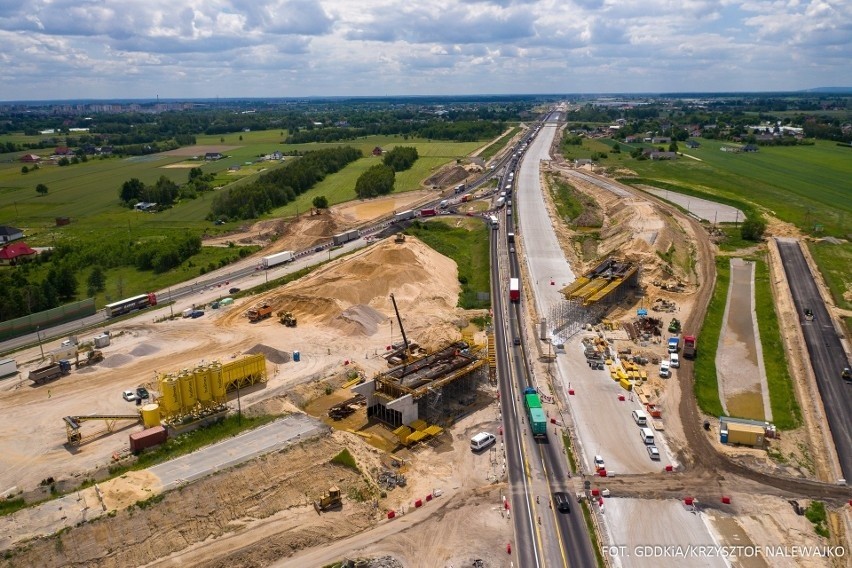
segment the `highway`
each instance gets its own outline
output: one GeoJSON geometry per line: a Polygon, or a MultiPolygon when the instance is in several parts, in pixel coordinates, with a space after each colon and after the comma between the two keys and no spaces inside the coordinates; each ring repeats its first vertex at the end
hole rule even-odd
{"type": "Polygon", "coordinates": [[[852,482],[852,386],[841,379],[840,372],[848,363],[842,344],[798,242],[793,239],[776,238],[777,243],[787,279],[799,317],[801,327],[835,447],[844,479],[852,482]],[[815,316],[811,322],[804,317],[804,310],[810,308],[815,316]]]}
{"type": "Polygon", "coordinates": [[[593,566],[596,560],[580,505],[573,498],[576,489],[568,480],[568,473],[562,441],[557,428],[549,430],[546,440],[535,440],[526,423],[521,393],[525,386],[536,386],[531,377],[524,344],[514,345],[514,339],[524,337],[523,311],[521,305],[508,302],[507,285],[510,277],[520,277],[520,267],[516,255],[507,247],[507,233],[513,230],[512,217],[507,217],[505,207],[500,213],[500,230],[492,231],[491,247],[492,263],[492,301],[505,445],[511,489],[510,493],[519,566],[593,566]],[[552,494],[556,491],[563,491],[572,497],[571,513],[559,513],[552,502],[552,494]]]}

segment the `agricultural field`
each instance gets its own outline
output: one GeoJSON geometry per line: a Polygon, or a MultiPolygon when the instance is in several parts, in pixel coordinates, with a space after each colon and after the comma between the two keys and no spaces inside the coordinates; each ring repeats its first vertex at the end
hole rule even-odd
{"type": "MultiPolygon", "coordinates": [[[[848,180],[852,178],[852,149],[838,146],[834,142],[818,141],[812,146],[762,147],[756,153],[732,153],[719,151],[721,147],[732,145],[721,141],[699,139],[701,148],[689,149],[681,142],[680,151],[694,158],[685,157],[672,161],[635,160],[628,155],[635,146],[620,143],[621,153],[612,153],[610,148],[608,157],[600,161],[602,166],[633,170],[645,183],[664,182],[673,188],[679,187],[702,194],[711,199],[716,196],[763,207],[782,220],[795,224],[806,232],[813,232],[815,225],[820,225],[824,234],[841,236],[852,233],[852,191],[848,180]]],[[[584,142],[583,151],[590,156],[593,151],[606,151],[604,141],[590,140],[584,142]]]]}
{"type": "Polygon", "coordinates": [[[809,250],[819,266],[822,274],[831,292],[833,298],[837,306],[847,309],[852,309],[852,243],[841,243],[837,244],[826,241],[814,243],[808,243],[809,250]]]}

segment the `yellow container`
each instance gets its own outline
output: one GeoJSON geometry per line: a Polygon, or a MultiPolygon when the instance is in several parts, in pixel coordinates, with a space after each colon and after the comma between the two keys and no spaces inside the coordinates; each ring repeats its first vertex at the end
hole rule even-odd
{"type": "Polygon", "coordinates": [[[621,379],[619,382],[621,387],[628,391],[631,391],[633,387],[632,383],[629,380],[625,379],[621,379]]]}
{"type": "Polygon", "coordinates": [[[190,411],[196,405],[197,399],[197,395],[195,377],[193,373],[184,370],[179,376],[181,399],[181,407],[183,411],[190,411]]]}
{"type": "Polygon", "coordinates": [[[178,379],[172,376],[164,376],[160,383],[160,388],[161,396],[159,401],[165,413],[170,415],[177,413],[181,410],[180,387],[178,379]]]}
{"type": "Polygon", "coordinates": [[[158,404],[155,403],[142,406],[141,411],[143,424],[146,429],[158,426],[160,425],[160,409],[158,404]]]}
{"type": "Polygon", "coordinates": [[[199,367],[194,370],[194,374],[196,385],[197,400],[203,404],[212,400],[213,396],[210,378],[210,370],[206,367],[199,367]]]}
{"type": "Polygon", "coordinates": [[[209,378],[213,399],[219,402],[223,402],[226,398],[226,387],[222,370],[221,363],[215,362],[208,367],[209,378]]]}

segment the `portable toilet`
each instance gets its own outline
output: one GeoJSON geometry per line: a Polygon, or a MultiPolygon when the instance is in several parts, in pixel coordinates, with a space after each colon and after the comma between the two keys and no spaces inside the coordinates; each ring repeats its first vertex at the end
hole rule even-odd
{"type": "Polygon", "coordinates": [[[300,352],[298,351],[294,351],[293,353],[293,357],[292,357],[294,362],[299,362],[300,360],[300,352]]]}

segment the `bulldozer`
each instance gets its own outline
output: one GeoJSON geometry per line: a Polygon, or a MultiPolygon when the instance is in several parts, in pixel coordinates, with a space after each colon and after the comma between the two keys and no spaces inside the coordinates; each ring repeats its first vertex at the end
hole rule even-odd
{"type": "Polygon", "coordinates": [[[395,235],[394,242],[397,243],[404,243],[406,239],[406,238],[405,234],[400,232],[395,235]]]}
{"type": "Polygon", "coordinates": [[[281,311],[277,313],[280,323],[288,327],[297,327],[297,320],[291,312],[287,311],[281,311]]]}
{"type": "Polygon", "coordinates": [[[318,514],[320,513],[336,507],[342,506],[342,500],[339,488],[332,486],[329,489],[329,493],[313,503],[318,514]]]}

